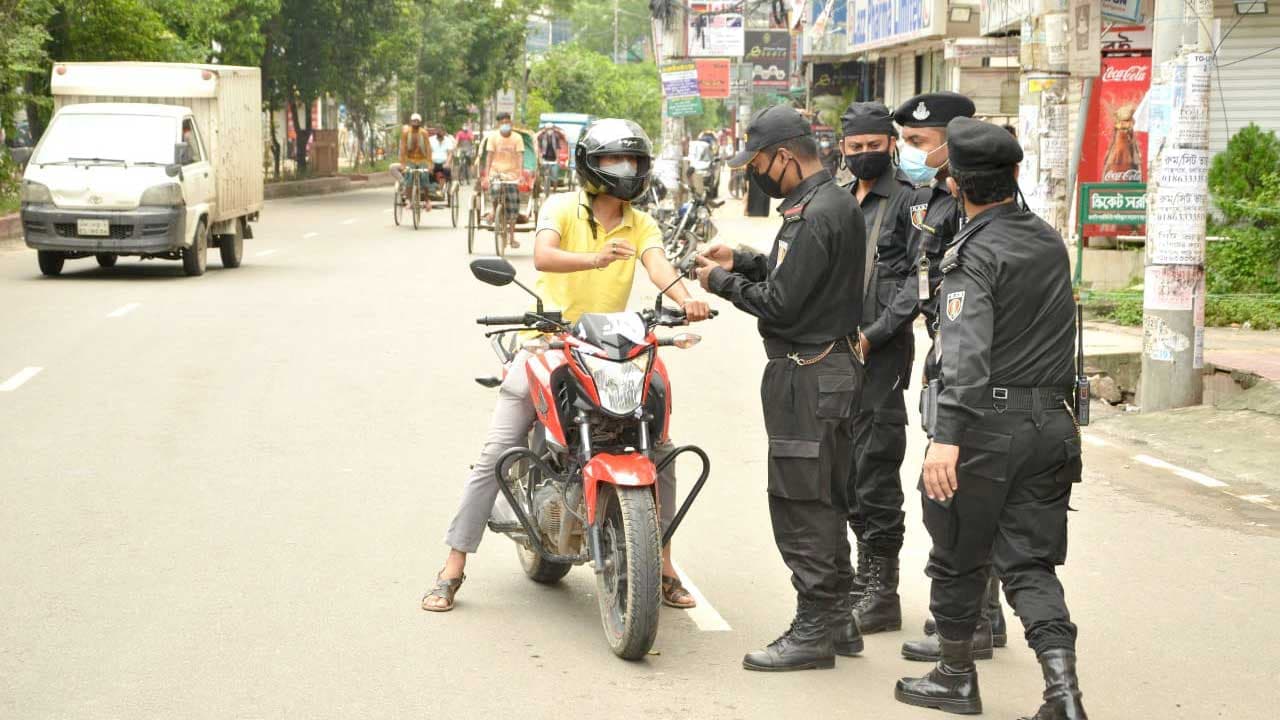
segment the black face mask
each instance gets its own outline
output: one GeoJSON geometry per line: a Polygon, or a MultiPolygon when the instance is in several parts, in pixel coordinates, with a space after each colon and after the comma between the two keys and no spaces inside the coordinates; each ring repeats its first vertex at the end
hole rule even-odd
{"type": "MultiPolygon", "coordinates": [[[[758,172],[753,167],[749,167],[749,181],[757,186],[767,195],[774,198],[781,198],[785,197],[781,185],[781,179],[774,179],[768,173],[772,168],[778,156],[775,153],[764,173],[758,172]]],[[[786,170],[790,163],[784,167],[782,175],[785,176],[786,170]]]]}
{"type": "Polygon", "coordinates": [[[845,165],[856,178],[864,180],[872,180],[880,177],[890,165],[891,157],[887,151],[869,151],[856,154],[848,154],[844,156],[845,165]]]}

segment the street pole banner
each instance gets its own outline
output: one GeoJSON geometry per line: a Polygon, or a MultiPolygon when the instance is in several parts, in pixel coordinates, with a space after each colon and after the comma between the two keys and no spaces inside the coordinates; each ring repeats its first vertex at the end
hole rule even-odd
{"type": "Polygon", "coordinates": [[[724,99],[730,97],[730,59],[700,59],[694,61],[697,73],[699,92],[699,96],[706,99],[724,99]]]}
{"type": "Polygon", "coordinates": [[[687,23],[687,57],[724,57],[737,58],[742,57],[744,49],[744,17],[738,10],[742,6],[742,2],[692,2],[688,4],[687,23]]]}
{"type": "Polygon", "coordinates": [[[788,88],[791,71],[791,33],[781,30],[746,31],[744,61],[752,66],[752,85],[758,88],[788,88]]]}
{"type": "Polygon", "coordinates": [[[667,100],[667,116],[674,118],[702,114],[703,106],[699,86],[697,66],[692,62],[682,62],[663,65],[660,69],[660,76],[664,95],[667,100]]]}
{"type": "MultiPolygon", "coordinates": [[[[1136,188],[1146,181],[1148,136],[1136,122],[1137,110],[1151,86],[1151,61],[1149,57],[1106,57],[1101,60],[1101,72],[1095,84],[1088,115],[1078,176],[1078,181],[1082,186],[1087,183],[1131,183],[1136,188]]],[[[1095,224],[1086,221],[1080,235],[1088,237],[1111,237],[1132,232],[1130,228],[1111,223],[1095,224]]]]}

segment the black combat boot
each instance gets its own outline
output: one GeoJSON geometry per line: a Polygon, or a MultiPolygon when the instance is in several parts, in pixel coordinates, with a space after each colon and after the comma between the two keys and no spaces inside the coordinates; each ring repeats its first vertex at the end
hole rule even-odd
{"type": "Polygon", "coordinates": [[[854,607],[854,615],[862,633],[867,634],[900,630],[902,625],[901,601],[898,593],[899,571],[899,563],[897,557],[873,556],[870,561],[866,588],[861,598],[854,607]]]}
{"type": "Polygon", "coordinates": [[[970,639],[955,641],[940,638],[941,657],[935,668],[922,678],[903,678],[896,683],[895,699],[906,704],[937,709],[958,714],[977,714],[983,712],[976,671],[972,657],[972,644],[970,639]]]}
{"type": "Polygon", "coordinates": [[[856,544],[856,556],[854,560],[855,573],[850,594],[851,599],[855,604],[863,594],[867,581],[871,553],[870,546],[860,540],[856,544]]]}
{"type": "MultiPolygon", "coordinates": [[[[1003,612],[1003,607],[1000,601],[999,582],[998,578],[992,576],[989,580],[987,592],[984,597],[984,606],[983,613],[992,624],[993,647],[1004,648],[1008,643],[1007,626],[1003,612]]],[[[936,626],[933,618],[928,618],[924,624],[923,632],[927,637],[936,634],[936,626]]]]}
{"type": "Polygon", "coordinates": [[[1038,659],[1041,665],[1046,687],[1043,697],[1044,703],[1034,716],[1021,718],[1020,720],[1087,720],[1087,715],[1083,707],[1076,668],[1076,656],[1073,651],[1064,649],[1050,649],[1039,654],[1038,659]]]}
{"type": "MultiPolygon", "coordinates": [[[[937,662],[940,658],[941,651],[940,640],[935,627],[935,632],[920,640],[909,641],[902,644],[902,655],[909,660],[925,662],[937,662]]],[[[993,639],[990,622],[983,615],[978,621],[971,639],[972,657],[976,660],[985,660],[993,658],[993,639]]]]}
{"type": "Polygon", "coordinates": [[[835,664],[831,628],[832,612],[831,607],[802,601],[789,630],[776,640],[763,649],[749,653],[744,657],[743,664],[744,669],[759,671],[786,671],[816,669],[832,669],[835,664]]]}
{"type": "Polygon", "coordinates": [[[832,613],[829,625],[831,631],[834,654],[851,658],[861,653],[864,648],[864,642],[853,612],[853,603],[847,600],[842,603],[840,608],[832,613]]]}

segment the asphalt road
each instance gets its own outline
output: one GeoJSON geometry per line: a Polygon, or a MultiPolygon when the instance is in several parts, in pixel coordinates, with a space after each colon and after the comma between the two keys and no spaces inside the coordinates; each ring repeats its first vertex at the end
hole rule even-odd
{"type": "MultiPolygon", "coordinates": [[[[785,630],[793,608],[793,592],[767,529],[763,432],[756,389],[763,359],[752,321],[721,302],[722,316],[698,328],[706,340],[693,350],[666,352],[675,388],[674,438],[703,446],[713,459],[713,479],[676,540],[677,562],[705,599],[697,614],[664,609],[655,654],[639,664],[614,659],[601,637],[590,568],[577,568],[558,587],[539,587],[523,577],[509,540],[490,536],[474,558],[454,613],[425,614],[418,603],[446,552],[441,540],[487,422],[494,395],[470,381],[496,367],[473,317],[522,310],[526,301],[519,289],[481,286],[467,272],[464,233],[435,211],[422,231],[393,227],[385,190],[268,203],[241,269],[223,270],[212,253],[206,277],[184,278],[179,263],[124,261],[112,271],[74,260],[60,279],[41,278],[30,250],[0,251],[0,708],[0,718],[557,718],[569,716],[689,718],[938,717],[893,701],[893,681],[927,668],[901,659],[898,645],[915,633],[927,613],[926,538],[911,490],[902,586],[907,631],[869,637],[863,657],[839,660],[836,670],[773,675],[744,672],[740,657],[785,630]]],[[[1094,436],[1071,519],[1072,551],[1062,574],[1080,634],[1080,671],[1087,704],[1096,718],[1274,719],[1280,703],[1280,625],[1275,622],[1280,546],[1277,510],[1133,457],[1143,450],[1094,436]]],[[[1010,718],[1035,711],[1041,686],[1038,668],[1011,615],[1011,646],[979,666],[987,717],[1010,718]]],[[[725,218],[723,239],[767,241],[768,226],[725,218]]],[[[914,432],[904,476],[912,489],[924,445],[914,432]]],[[[512,256],[526,280],[533,275],[527,244],[512,256]]],[[[655,290],[640,276],[633,301],[650,302],[655,290]]]]}

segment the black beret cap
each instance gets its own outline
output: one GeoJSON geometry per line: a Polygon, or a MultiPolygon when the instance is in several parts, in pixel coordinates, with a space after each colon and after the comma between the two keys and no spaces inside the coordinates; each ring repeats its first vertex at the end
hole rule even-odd
{"type": "Polygon", "coordinates": [[[1023,152],[1017,140],[1004,127],[966,117],[952,119],[947,127],[950,165],[954,172],[969,172],[1001,169],[1010,167],[1022,161],[1023,152]]]}
{"type": "Polygon", "coordinates": [[[894,115],[894,120],[903,127],[946,127],[948,122],[957,117],[972,117],[975,113],[976,109],[972,99],[958,93],[945,91],[918,95],[909,99],[898,108],[894,115]]]}
{"type": "Polygon", "coordinates": [[[811,124],[790,105],[775,105],[762,109],[753,115],[746,130],[746,142],[743,150],[732,157],[728,163],[729,167],[736,169],[746,165],[762,150],[797,137],[813,135],[811,124]]]}
{"type": "Polygon", "coordinates": [[[884,104],[876,102],[852,102],[841,117],[842,136],[870,134],[880,135],[897,136],[897,131],[893,124],[893,116],[891,112],[884,104]]]}

